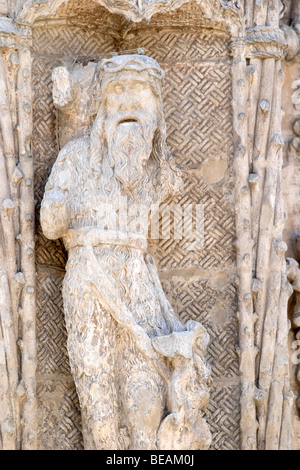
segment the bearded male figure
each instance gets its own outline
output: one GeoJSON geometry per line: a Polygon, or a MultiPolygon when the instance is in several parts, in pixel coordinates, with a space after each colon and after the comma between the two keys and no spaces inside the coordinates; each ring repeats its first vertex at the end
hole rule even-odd
{"type": "Polygon", "coordinates": [[[161,95],[163,71],[154,59],[140,55],[120,55],[101,61],[96,68],[99,82],[98,111],[89,135],[71,141],[62,148],[54,165],[46,187],[41,210],[41,222],[44,233],[50,239],[62,238],[69,253],[63,288],[63,296],[68,338],[68,349],[71,368],[80,401],[85,449],[208,449],[211,440],[210,433],[201,413],[208,400],[209,369],[203,359],[208,340],[207,333],[200,323],[190,320],[183,326],[164,295],[153,260],[147,252],[148,223],[137,224],[142,219],[133,208],[142,208],[143,220],[147,221],[150,208],[178,190],[181,184],[180,174],[173,165],[166,143],[166,134],[161,95]],[[115,207],[125,199],[128,207],[126,222],[115,223],[115,207]]]}

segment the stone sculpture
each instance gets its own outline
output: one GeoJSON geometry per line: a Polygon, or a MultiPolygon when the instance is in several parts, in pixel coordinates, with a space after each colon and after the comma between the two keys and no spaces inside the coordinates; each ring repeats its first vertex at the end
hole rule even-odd
{"type": "Polygon", "coordinates": [[[41,223],[45,236],[51,239],[63,238],[68,254],[68,260],[63,290],[70,362],[81,406],[85,449],[208,449],[212,438],[201,411],[208,404],[210,372],[203,358],[208,341],[206,330],[200,323],[190,320],[183,326],[164,295],[153,259],[147,251],[148,216],[150,209],[181,188],[181,178],[168,152],[161,94],[161,85],[164,73],[156,61],[148,56],[134,54],[116,56],[101,61],[97,66],[95,74],[100,90],[96,100],[97,114],[89,134],[72,140],[62,148],[54,165],[46,187],[41,209],[41,223]]]}

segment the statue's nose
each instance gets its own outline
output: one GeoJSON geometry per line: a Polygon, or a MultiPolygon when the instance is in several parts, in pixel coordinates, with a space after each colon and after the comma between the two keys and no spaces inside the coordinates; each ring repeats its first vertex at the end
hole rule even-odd
{"type": "Polygon", "coordinates": [[[133,112],[137,109],[138,105],[138,101],[137,101],[136,97],[130,88],[126,86],[123,90],[122,96],[120,96],[120,102],[121,100],[120,106],[120,110],[127,113],[133,112]]]}
{"type": "Polygon", "coordinates": [[[136,110],[138,106],[137,107],[137,102],[133,101],[128,98],[126,100],[126,97],[122,103],[121,103],[120,107],[121,111],[126,112],[132,112],[136,110]]]}

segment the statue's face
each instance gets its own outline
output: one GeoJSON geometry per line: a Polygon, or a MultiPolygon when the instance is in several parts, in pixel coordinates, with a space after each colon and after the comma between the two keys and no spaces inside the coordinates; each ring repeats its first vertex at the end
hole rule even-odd
{"type": "Polygon", "coordinates": [[[111,160],[111,164],[114,169],[114,174],[117,180],[122,183],[123,188],[126,192],[138,187],[142,180],[144,169],[150,157],[153,145],[153,140],[158,121],[158,98],[154,93],[145,75],[134,71],[124,71],[112,79],[103,91],[105,108],[105,120],[104,127],[108,152],[108,156],[111,160]]]}
{"type": "Polygon", "coordinates": [[[149,84],[143,75],[133,71],[125,71],[116,79],[111,81],[108,86],[105,93],[106,99],[106,116],[114,121],[116,126],[125,125],[136,122],[142,124],[141,121],[156,123],[157,117],[157,99],[152,90],[149,84]]]}

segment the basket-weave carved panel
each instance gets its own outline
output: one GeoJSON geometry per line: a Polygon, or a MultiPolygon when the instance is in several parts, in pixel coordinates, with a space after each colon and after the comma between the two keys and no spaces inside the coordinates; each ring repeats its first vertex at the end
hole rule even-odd
{"type": "MultiPolygon", "coordinates": [[[[212,365],[213,382],[210,402],[206,414],[213,436],[213,449],[235,449],[239,447],[239,413],[236,406],[239,394],[238,386],[237,327],[235,319],[236,303],[234,281],[234,241],[235,237],[232,192],[231,160],[232,156],[231,113],[231,91],[230,58],[228,54],[228,36],[223,32],[197,28],[188,30],[177,25],[187,20],[190,7],[186,6],[180,10],[161,19],[156,15],[148,26],[129,28],[117,39],[116,29],[108,29],[105,34],[83,23],[78,24],[38,26],[34,30],[33,72],[34,86],[34,129],[33,140],[35,167],[35,187],[37,203],[37,225],[38,319],[38,348],[39,447],[47,448],[82,449],[79,405],[69,368],[61,291],[66,254],[61,243],[47,240],[42,234],[39,225],[39,208],[45,184],[58,152],[56,111],[53,104],[51,91],[51,72],[55,66],[63,64],[70,66],[77,60],[100,58],[102,54],[117,50],[128,50],[142,47],[161,64],[166,73],[163,96],[169,147],[183,173],[185,189],[184,194],[171,202],[177,204],[204,204],[204,246],[200,251],[187,249],[184,240],[159,240],[150,242],[150,249],[156,260],[165,291],[173,306],[184,320],[191,318],[201,321],[211,336],[207,359],[212,365]],[[51,424],[51,437],[48,431],[51,424]]],[[[107,24],[113,24],[113,16],[107,15],[107,24]]],[[[99,7],[99,14],[107,14],[99,7]]],[[[121,25],[120,19],[116,17],[116,22],[121,25]]]]}

